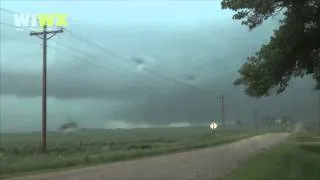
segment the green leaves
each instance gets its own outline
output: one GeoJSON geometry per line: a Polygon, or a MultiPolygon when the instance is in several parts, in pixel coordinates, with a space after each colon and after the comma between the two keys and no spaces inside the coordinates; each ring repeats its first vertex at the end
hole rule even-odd
{"type": "Polygon", "coordinates": [[[233,10],[237,12],[233,17],[233,19],[238,20],[242,20],[242,24],[248,26],[250,30],[251,30],[258,26],[262,24],[264,20],[268,19],[272,15],[276,14],[283,9],[284,5],[284,3],[280,0],[267,0],[269,1],[263,0],[222,0],[221,5],[223,10],[224,9],[229,9],[233,10]]]}
{"type": "Polygon", "coordinates": [[[241,77],[235,80],[233,85],[244,85],[246,89],[246,93],[251,96],[258,97],[266,96],[270,95],[273,90],[278,93],[282,93],[287,88],[288,84],[292,77],[302,77],[305,75],[312,74],[314,78],[318,83],[316,88],[320,88],[320,0],[257,0],[221,0],[222,9],[231,9],[237,12],[232,19],[242,20],[242,24],[246,25],[251,30],[263,23],[263,21],[285,9],[284,17],[281,21],[281,26],[275,31],[268,44],[263,45],[260,49],[254,56],[248,57],[247,62],[243,64],[239,72],[241,77]]]}

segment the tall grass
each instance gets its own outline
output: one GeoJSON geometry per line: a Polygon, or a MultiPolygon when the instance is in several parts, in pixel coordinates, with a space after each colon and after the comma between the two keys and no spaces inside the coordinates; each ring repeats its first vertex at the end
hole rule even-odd
{"type": "Polygon", "coordinates": [[[218,180],[320,180],[320,139],[310,133],[302,133],[294,136],[295,137],[290,138],[290,142],[284,143],[275,148],[270,151],[259,154],[251,158],[237,169],[228,174],[224,177],[218,180]]]}
{"type": "Polygon", "coordinates": [[[29,171],[70,167],[80,165],[87,165],[110,162],[160,154],[171,153],[216,145],[223,142],[234,141],[249,135],[249,133],[242,131],[217,132],[215,137],[211,136],[210,132],[207,128],[201,127],[195,127],[191,128],[172,128],[150,129],[117,130],[95,131],[85,131],[66,134],[56,133],[52,132],[48,134],[48,149],[45,153],[40,150],[40,133],[5,134],[1,135],[0,160],[0,164],[1,174],[8,174],[29,171]]]}
{"type": "MultiPolygon", "coordinates": [[[[136,158],[184,151],[213,146],[234,141],[257,134],[247,129],[229,127],[228,131],[224,132],[217,130],[214,137],[208,127],[186,127],[182,128],[158,128],[138,129],[124,130],[126,129],[110,130],[88,130],[67,134],[52,132],[48,133],[48,149],[45,153],[40,150],[40,133],[1,134],[0,163],[1,174],[9,174],[30,171],[65,168],[69,167],[90,165],[132,159],[136,158]]],[[[278,132],[279,128],[273,130],[278,132]]],[[[281,130],[286,130],[283,126],[281,130]]],[[[260,133],[267,131],[261,131],[260,133]]]]}

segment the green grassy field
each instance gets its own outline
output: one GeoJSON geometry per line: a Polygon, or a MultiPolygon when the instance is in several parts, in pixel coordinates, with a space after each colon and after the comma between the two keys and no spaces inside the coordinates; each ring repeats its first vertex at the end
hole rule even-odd
{"type": "Polygon", "coordinates": [[[218,180],[320,180],[320,136],[315,134],[305,133],[300,133],[294,135],[286,142],[267,152],[262,153],[252,157],[240,167],[218,180]],[[313,143],[306,143],[311,142],[313,143]]]}
{"type": "MultiPolygon", "coordinates": [[[[242,128],[228,128],[228,131],[224,132],[217,130],[215,137],[207,127],[160,128],[136,129],[127,130],[123,129],[115,130],[90,130],[68,134],[56,133],[48,133],[48,151],[44,153],[40,151],[40,133],[3,134],[1,136],[0,159],[0,165],[1,175],[15,174],[23,172],[40,171],[73,167],[80,167],[84,166],[138,158],[142,157],[172,153],[214,146],[234,141],[257,134],[245,126],[242,128]]],[[[284,126],[279,127],[275,127],[273,131],[287,130],[284,126]]],[[[266,132],[264,129],[258,133],[266,132]]]]}

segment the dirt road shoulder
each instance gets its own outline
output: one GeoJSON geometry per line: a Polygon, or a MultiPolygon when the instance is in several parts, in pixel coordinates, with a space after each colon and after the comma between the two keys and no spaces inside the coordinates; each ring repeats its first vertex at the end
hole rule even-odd
{"type": "Polygon", "coordinates": [[[182,180],[195,179],[199,180],[218,177],[236,167],[243,160],[251,155],[265,150],[282,141],[288,137],[289,133],[276,133],[270,134],[261,135],[246,139],[233,143],[217,147],[182,153],[156,157],[132,161],[122,162],[111,164],[79,169],[28,176],[9,179],[12,180],[92,180],[113,180],[117,179],[126,180],[147,180],[168,179],[182,180]]]}

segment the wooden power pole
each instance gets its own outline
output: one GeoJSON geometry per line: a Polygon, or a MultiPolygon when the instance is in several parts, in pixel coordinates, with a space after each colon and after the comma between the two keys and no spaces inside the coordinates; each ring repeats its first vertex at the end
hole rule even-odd
{"type": "Polygon", "coordinates": [[[257,119],[258,111],[257,110],[253,110],[253,119],[254,123],[255,131],[258,132],[258,124],[257,119]]]}
{"type": "Polygon", "coordinates": [[[224,99],[224,95],[222,95],[218,97],[221,99],[221,119],[222,117],[221,121],[222,120],[223,131],[225,131],[225,108],[224,99]]]}
{"type": "Polygon", "coordinates": [[[31,32],[30,35],[32,36],[36,35],[38,37],[43,40],[43,63],[42,86],[42,141],[41,139],[42,149],[44,151],[46,151],[47,147],[46,135],[47,133],[47,87],[47,41],[51,38],[58,33],[62,33],[63,31],[62,29],[53,31],[47,31],[47,26],[45,25],[42,32],[31,32]],[[48,37],[49,34],[51,34],[52,35],[48,37]]]}
{"type": "Polygon", "coordinates": [[[320,134],[320,93],[319,91],[319,95],[318,102],[319,100],[318,109],[318,131],[320,134]]]}

